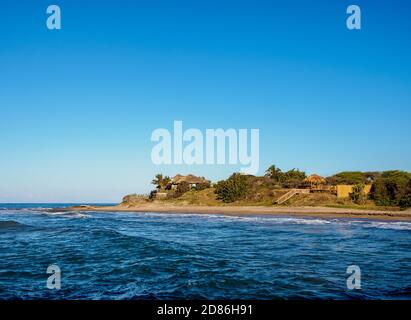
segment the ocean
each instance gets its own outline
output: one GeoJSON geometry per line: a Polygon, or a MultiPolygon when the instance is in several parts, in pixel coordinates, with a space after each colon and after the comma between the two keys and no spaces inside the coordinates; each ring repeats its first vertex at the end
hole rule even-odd
{"type": "Polygon", "coordinates": [[[350,219],[326,219],[285,216],[238,216],[152,213],[44,212],[40,208],[62,207],[68,204],[0,204],[0,299],[219,299],[411,299],[411,222],[350,219]],[[61,271],[61,286],[59,290],[47,288],[47,280],[51,275],[46,272],[49,265],[57,265],[61,271]],[[348,266],[357,266],[360,271],[360,288],[348,289],[348,266]]]}

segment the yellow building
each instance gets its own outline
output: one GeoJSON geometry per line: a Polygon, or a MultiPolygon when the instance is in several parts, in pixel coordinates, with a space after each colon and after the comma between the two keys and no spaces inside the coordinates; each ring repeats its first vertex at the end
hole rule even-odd
{"type": "MultiPolygon", "coordinates": [[[[352,193],[354,185],[337,185],[336,188],[336,193],[338,198],[348,198],[350,193],[352,193]]],[[[364,192],[365,194],[369,194],[371,189],[371,185],[365,185],[364,188],[364,192]]]]}

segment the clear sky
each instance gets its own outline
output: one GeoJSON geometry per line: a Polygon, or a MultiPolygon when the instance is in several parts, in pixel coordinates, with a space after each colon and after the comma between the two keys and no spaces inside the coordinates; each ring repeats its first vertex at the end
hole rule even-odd
{"type": "Polygon", "coordinates": [[[158,127],[172,129],[173,120],[182,120],[184,128],[260,128],[260,174],[272,163],[285,170],[296,167],[311,173],[327,175],[346,170],[376,170],[399,169],[411,171],[411,1],[344,1],[255,1],[174,0],[116,1],[63,1],[7,0],[0,3],[0,202],[117,202],[127,193],[149,192],[152,176],[159,171],[172,176],[178,172],[204,175],[214,181],[226,177],[241,166],[155,166],[151,161],[151,132],[158,127]],[[362,8],[362,30],[350,32],[346,27],[346,7],[356,3],[362,8]],[[60,5],[62,12],[62,29],[51,31],[46,28],[46,7],[51,4],[60,5]]]}

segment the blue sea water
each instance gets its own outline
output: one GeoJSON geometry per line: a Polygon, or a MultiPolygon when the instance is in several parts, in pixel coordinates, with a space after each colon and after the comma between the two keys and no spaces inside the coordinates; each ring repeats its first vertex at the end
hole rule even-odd
{"type": "Polygon", "coordinates": [[[326,219],[285,216],[240,216],[148,213],[45,212],[38,209],[44,207],[61,207],[65,204],[40,204],[12,205],[0,204],[0,299],[264,299],[411,299],[411,222],[352,219],[326,219]],[[361,270],[361,290],[348,290],[346,283],[348,276],[346,270],[349,265],[358,265],[361,270]],[[57,264],[61,270],[61,290],[47,289],[47,266],[57,264]]]}

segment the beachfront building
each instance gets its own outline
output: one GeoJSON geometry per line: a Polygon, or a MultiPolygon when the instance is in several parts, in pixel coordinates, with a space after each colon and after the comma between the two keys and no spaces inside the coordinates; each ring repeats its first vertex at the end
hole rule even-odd
{"type": "Polygon", "coordinates": [[[200,177],[189,174],[185,176],[178,174],[172,178],[170,184],[170,188],[173,190],[177,189],[178,185],[183,183],[187,183],[190,187],[191,189],[196,188],[200,185],[203,184],[207,184],[211,183],[203,177],[200,177]]]}
{"type": "Polygon", "coordinates": [[[319,185],[326,184],[326,180],[322,177],[316,174],[312,174],[303,180],[304,183],[308,184],[312,187],[318,186],[319,185]]]}
{"type": "MultiPolygon", "coordinates": [[[[312,174],[302,181],[309,188],[311,192],[328,192],[334,194],[339,198],[348,198],[353,191],[354,185],[336,184],[338,185],[328,185],[326,179],[316,174],[312,174]]],[[[371,185],[365,185],[363,191],[366,195],[370,193],[371,189],[371,185]]]]}
{"type": "Polygon", "coordinates": [[[321,191],[329,191],[330,187],[325,183],[327,183],[325,179],[322,177],[316,174],[312,174],[303,180],[303,183],[307,186],[309,187],[312,192],[321,191]]]}
{"type": "MultiPolygon", "coordinates": [[[[341,185],[341,184],[335,186],[335,194],[336,194],[338,198],[348,198],[353,191],[354,185],[341,185]]],[[[371,185],[365,185],[363,190],[364,194],[368,195],[370,193],[371,189],[371,185]]]]}

